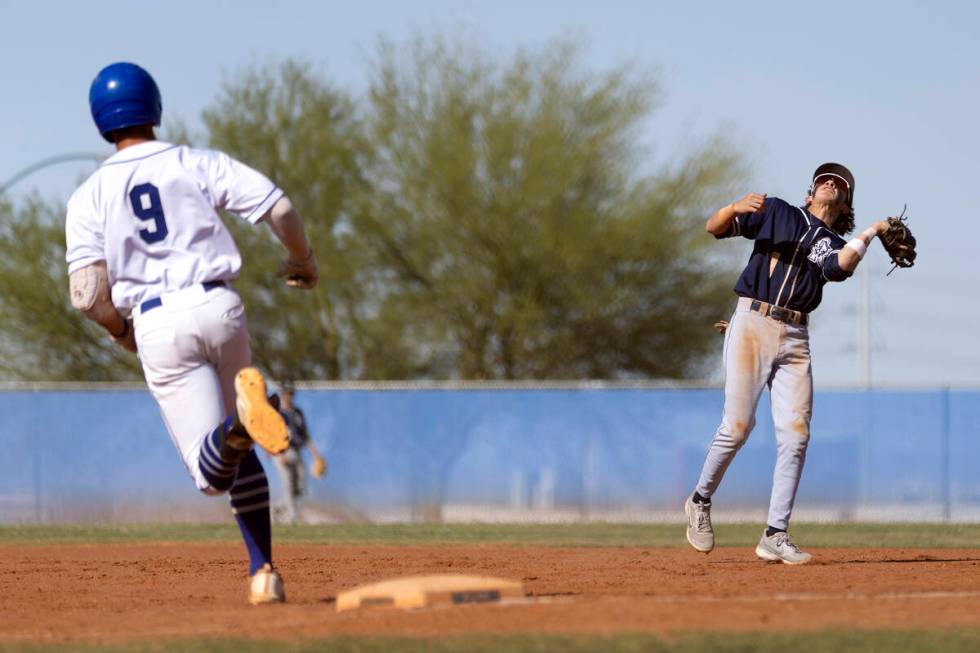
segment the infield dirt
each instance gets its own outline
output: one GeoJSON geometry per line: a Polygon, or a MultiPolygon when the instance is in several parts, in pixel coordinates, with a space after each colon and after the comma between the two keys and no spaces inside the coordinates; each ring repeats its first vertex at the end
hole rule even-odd
{"type": "Polygon", "coordinates": [[[799,567],[759,562],[750,548],[720,548],[707,556],[683,548],[477,545],[279,545],[275,558],[285,580],[289,604],[256,608],[247,606],[244,549],[227,543],[169,543],[46,545],[0,545],[0,641],[41,642],[114,642],[196,637],[235,637],[277,639],[339,635],[432,635],[533,632],[575,634],[607,634],[642,631],[664,634],[697,631],[801,631],[830,628],[931,628],[980,625],[980,553],[975,549],[852,549],[814,548],[815,563],[799,567]],[[334,603],[337,592],[365,583],[406,575],[450,572],[496,576],[522,581],[529,595],[526,603],[438,608],[408,612],[389,610],[336,613],[334,603]]]}

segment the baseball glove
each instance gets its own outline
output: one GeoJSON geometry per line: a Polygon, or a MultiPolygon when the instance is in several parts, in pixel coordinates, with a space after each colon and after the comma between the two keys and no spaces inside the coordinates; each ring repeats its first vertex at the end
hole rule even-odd
{"type": "Polygon", "coordinates": [[[312,461],[310,468],[311,475],[316,479],[320,479],[326,474],[327,468],[327,464],[324,458],[320,456],[315,456],[312,461]]]}
{"type": "Polygon", "coordinates": [[[883,245],[894,265],[889,274],[897,267],[907,268],[913,266],[916,256],[916,240],[909,229],[905,215],[906,206],[898,217],[887,217],[888,230],[880,236],[883,245]]]}

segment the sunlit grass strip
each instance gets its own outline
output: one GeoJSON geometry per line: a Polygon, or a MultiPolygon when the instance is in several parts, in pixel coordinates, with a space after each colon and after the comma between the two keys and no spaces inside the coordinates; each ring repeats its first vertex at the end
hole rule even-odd
{"type": "Polygon", "coordinates": [[[273,650],[284,653],[310,653],[327,651],[337,653],[454,653],[460,651],[471,653],[549,653],[557,650],[566,653],[731,653],[739,652],[772,653],[825,653],[837,651],[924,653],[943,653],[980,650],[980,629],[959,630],[825,631],[802,633],[720,633],[678,636],[666,638],[645,634],[625,634],[613,637],[526,635],[489,636],[482,635],[435,638],[351,637],[300,640],[294,642],[250,640],[174,640],[160,642],[111,645],[47,644],[43,645],[0,643],[0,653],[64,653],[68,651],[83,653],[168,653],[179,650],[185,653],[265,653],[273,650]]]}
{"type": "MultiPolygon", "coordinates": [[[[568,524],[359,524],[274,526],[274,535],[276,543],[363,544],[496,544],[574,546],[627,546],[686,547],[682,524],[569,523],[568,524]]],[[[804,523],[792,527],[794,538],[808,547],[878,547],[961,548],[980,547],[980,524],[850,523],[846,524],[804,523]]],[[[32,525],[0,526],[0,544],[118,543],[156,541],[237,542],[240,537],[237,527],[230,521],[225,524],[184,524],[32,525]]],[[[716,524],[718,546],[748,546],[757,543],[763,524],[716,524]]]]}

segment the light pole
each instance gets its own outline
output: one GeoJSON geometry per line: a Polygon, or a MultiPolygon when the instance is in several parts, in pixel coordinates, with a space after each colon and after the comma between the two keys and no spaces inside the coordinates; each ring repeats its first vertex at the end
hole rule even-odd
{"type": "Polygon", "coordinates": [[[12,186],[24,178],[37,171],[47,167],[61,163],[73,161],[92,161],[101,162],[107,158],[107,155],[96,153],[66,153],[41,160],[25,168],[0,185],[0,193],[4,193],[12,186]]]}
{"type": "Polygon", "coordinates": [[[861,380],[861,385],[866,389],[870,389],[872,384],[872,350],[873,346],[871,332],[871,304],[872,300],[871,289],[871,261],[866,261],[860,270],[861,278],[861,298],[859,304],[859,364],[861,380]]]}

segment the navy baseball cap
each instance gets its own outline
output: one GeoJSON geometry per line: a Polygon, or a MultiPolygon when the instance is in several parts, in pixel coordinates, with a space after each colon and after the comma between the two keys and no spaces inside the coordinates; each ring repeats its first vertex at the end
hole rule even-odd
{"type": "Polygon", "coordinates": [[[830,175],[842,180],[846,185],[848,190],[847,199],[848,206],[853,208],[853,197],[855,184],[853,175],[849,169],[843,165],[838,163],[829,162],[821,165],[817,168],[813,175],[810,192],[812,194],[816,180],[821,177],[830,175]]]}

